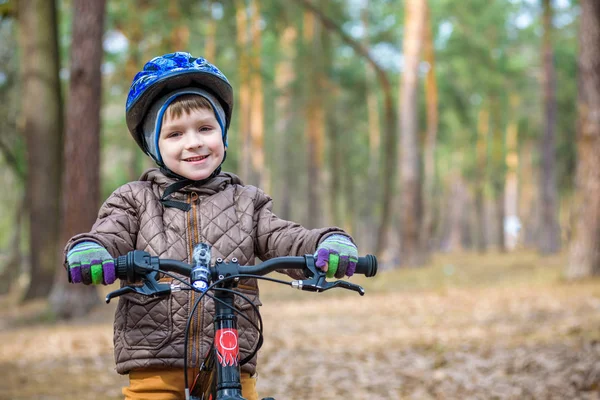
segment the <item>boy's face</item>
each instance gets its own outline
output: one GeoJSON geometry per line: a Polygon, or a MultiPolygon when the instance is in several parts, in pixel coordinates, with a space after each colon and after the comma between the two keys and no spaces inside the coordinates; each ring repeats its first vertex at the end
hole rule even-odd
{"type": "Polygon", "coordinates": [[[200,180],[208,178],[216,168],[220,166],[223,159],[225,150],[223,142],[221,129],[212,110],[202,109],[196,109],[188,113],[182,113],[180,117],[171,118],[169,111],[165,112],[158,143],[161,156],[165,166],[173,172],[191,180],[200,180]]]}

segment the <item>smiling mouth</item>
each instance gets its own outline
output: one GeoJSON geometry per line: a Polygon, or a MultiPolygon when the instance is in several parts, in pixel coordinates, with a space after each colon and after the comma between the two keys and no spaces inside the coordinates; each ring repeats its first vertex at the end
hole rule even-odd
{"type": "Polygon", "coordinates": [[[203,156],[198,156],[186,158],[182,161],[189,162],[194,162],[201,161],[209,157],[209,155],[205,155],[203,156]]]}

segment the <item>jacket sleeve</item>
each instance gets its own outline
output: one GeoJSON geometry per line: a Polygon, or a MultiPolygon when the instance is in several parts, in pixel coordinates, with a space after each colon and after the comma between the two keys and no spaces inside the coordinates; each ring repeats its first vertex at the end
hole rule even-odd
{"type": "Polygon", "coordinates": [[[67,244],[64,251],[65,261],[66,267],[66,255],[71,248],[78,243],[85,241],[90,241],[95,242],[104,247],[114,257],[123,255],[129,251],[134,250],[139,226],[138,209],[133,195],[132,184],[126,184],[115,191],[105,202],[100,209],[98,216],[90,232],[79,234],[70,239],[67,244]]]}
{"type": "MultiPolygon", "coordinates": [[[[256,200],[254,217],[256,226],[256,246],[255,253],[261,260],[265,260],[276,257],[289,256],[302,256],[306,254],[313,254],[321,241],[328,236],[335,233],[339,233],[349,236],[342,229],[335,227],[331,227],[319,229],[307,229],[297,223],[279,218],[272,211],[272,199],[261,191],[259,189],[256,200]]],[[[288,270],[283,270],[279,271],[288,274],[291,278],[300,279],[304,278],[298,271],[288,270]]]]}

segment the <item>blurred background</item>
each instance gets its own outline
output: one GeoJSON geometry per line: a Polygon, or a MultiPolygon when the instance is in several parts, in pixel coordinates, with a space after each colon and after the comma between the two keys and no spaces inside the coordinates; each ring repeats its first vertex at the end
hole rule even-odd
{"type": "MultiPolygon", "coordinates": [[[[236,96],[225,171],[237,173],[246,184],[258,185],[273,197],[275,213],[309,227],[340,226],[353,235],[362,254],[375,253],[380,261],[380,275],[365,284],[381,303],[415,301],[424,319],[413,323],[444,335],[450,331],[445,299],[431,303],[439,319],[429,321],[426,296],[442,293],[450,303],[475,297],[489,300],[490,320],[479,318],[470,299],[459,314],[475,325],[501,320],[525,328],[527,341],[541,332],[527,324],[535,315],[554,315],[541,340],[545,345],[555,337],[564,354],[580,354],[588,363],[573,358],[567,368],[588,371],[575,387],[569,373],[544,386],[534,373],[529,386],[517,382],[508,388],[491,383],[472,386],[443,374],[441,380],[457,384],[441,391],[432,374],[417,377],[401,365],[395,365],[397,389],[375,395],[358,379],[349,380],[377,398],[455,398],[470,394],[543,398],[560,387],[565,398],[598,398],[600,359],[594,343],[598,336],[600,243],[600,2],[594,0],[183,0],[0,0],[0,231],[0,306],[4,322],[0,327],[7,343],[35,326],[49,338],[86,321],[105,321],[100,329],[111,330],[110,315],[97,309],[104,289],[68,286],[62,263],[62,247],[72,235],[89,230],[104,199],[120,185],[138,178],[152,163],[134,143],[125,125],[125,101],[132,78],[151,57],[174,51],[188,51],[218,66],[232,83],[236,96]],[[533,308],[523,312],[502,308],[517,298],[533,300],[533,308]],[[577,304],[551,303],[552,298],[570,299],[577,304]],[[564,338],[563,330],[576,336],[573,343],[564,338]],[[504,287],[526,287],[516,294],[504,287]],[[564,325],[574,317],[576,327],[564,325]]],[[[421,355],[433,362],[413,361],[432,370],[456,365],[448,357],[440,362],[440,343],[460,343],[433,339],[421,355]]],[[[12,371],[17,386],[26,379],[10,361],[16,354],[2,348],[0,366],[12,371]]],[[[356,386],[346,392],[335,392],[322,398],[363,398],[356,386]]],[[[15,353],[30,367],[27,348],[38,342],[33,337],[15,353]]],[[[299,300],[266,290],[265,296],[277,302],[299,300]]],[[[110,366],[110,334],[99,353],[110,366]]],[[[554,369],[538,360],[536,374],[554,369]]],[[[531,347],[525,354],[549,354],[531,347]]],[[[5,398],[20,398],[9,389],[5,398]]],[[[533,371],[525,360],[523,371],[533,371]]]]}

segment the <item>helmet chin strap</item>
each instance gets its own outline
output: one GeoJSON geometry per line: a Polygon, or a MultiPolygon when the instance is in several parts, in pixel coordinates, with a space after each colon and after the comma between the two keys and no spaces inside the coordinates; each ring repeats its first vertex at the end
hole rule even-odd
{"type": "Polygon", "coordinates": [[[161,173],[170,178],[176,179],[176,181],[167,187],[161,197],[160,202],[166,207],[174,207],[186,212],[191,209],[191,205],[185,202],[168,199],[170,195],[190,185],[195,185],[200,186],[211,180],[218,175],[219,175],[222,169],[221,167],[226,158],[227,153],[225,150],[223,159],[221,163],[212,173],[209,177],[201,180],[193,180],[182,176],[173,172],[163,165],[159,165],[161,173]]]}

